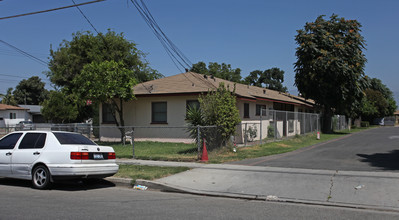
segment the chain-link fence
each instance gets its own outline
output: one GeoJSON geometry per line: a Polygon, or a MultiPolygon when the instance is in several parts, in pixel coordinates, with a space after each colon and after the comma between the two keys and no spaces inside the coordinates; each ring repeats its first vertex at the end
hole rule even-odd
{"type": "MultiPolygon", "coordinates": [[[[166,151],[167,147],[173,148],[173,143],[179,143],[175,150],[178,154],[189,154],[195,157],[200,156],[203,148],[203,143],[206,143],[207,149],[212,150],[225,144],[219,128],[215,126],[202,126],[194,127],[182,126],[178,127],[166,126],[127,126],[123,127],[109,126],[92,126],[91,124],[73,123],[75,124],[34,124],[28,127],[23,127],[17,126],[0,128],[0,137],[10,132],[21,130],[41,130],[77,132],[82,134],[95,141],[106,144],[109,143],[117,143],[111,146],[132,146],[132,151],[126,153],[127,157],[134,157],[136,153],[146,151],[151,152],[152,149],[160,148],[159,152],[166,151]]],[[[319,131],[321,127],[321,115],[312,113],[295,112],[270,110],[262,109],[260,117],[252,120],[247,119],[243,120],[237,127],[235,137],[230,139],[236,144],[247,146],[247,145],[260,144],[298,135],[302,135],[319,131]]],[[[348,124],[345,116],[334,116],[331,125],[333,130],[340,130],[348,128],[348,124]]]]}
{"type": "Polygon", "coordinates": [[[346,118],[346,116],[342,115],[334,115],[332,119],[332,127],[331,127],[333,131],[338,131],[343,130],[348,128],[348,122],[346,118]]]}
{"type": "Polygon", "coordinates": [[[112,126],[93,126],[90,124],[35,124],[29,128],[21,128],[18,126],[0,128],[0,137],[6,134],[14,131],[27,130],[65,131],[80,133],[101,145],[109,145],[114,147],[115,151],[118,151],[118,155],[122,157],[148,159],[161,158],[174,160],[173,155],[177,158],[182,158],[190,161],[201,157],[203,149],[204,143],[209,151],[222,146],[224,143],[217,126],[198,126],[194,127],[182,126],[178,127],[164,126],[126,126],[122,127],[112,126]]]}
{"type": "Polygon", "coordinates": [[[257,120],[243,120],[237,127],[236,143],[240,144],[249,145],[262,143],[264,141],[273,141],[275,140],[293,136],[316,132],[320,130],[320,114],[298,112],[282,111],[270,110],[262,109],[261,114],[257,120]]]}

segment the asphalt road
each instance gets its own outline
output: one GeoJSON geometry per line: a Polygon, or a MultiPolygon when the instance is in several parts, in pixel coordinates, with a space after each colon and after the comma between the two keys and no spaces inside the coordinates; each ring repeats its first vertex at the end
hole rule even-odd
{"type": "Polygon", "coordinates": [[[284,154],[234,162],[234,164],[250,165],[255,166],[265,166],[291,168],[320,169],[329,170],[364,171],[384,171],[399,172],[399,127],[382,127],[380,128],[370,129],[363,132],[355,133],[327,143],[305,148],[284,154]]]}
{"type": "Polygon", "coordinates": [[[92,185],[74,184],[56,184],[53,189],[44,191],[32,189],[29,181],[0,179],[0,219],[97,219],[217,219],[363,219],[399,219],[399,213],[393,212],[381,212],[369,210],[338,208],[331,207],[259,201],[255,201],[197,196],[185,194],[166,193],[150,191],[137,191],[132,189],[117,187],[108,182],[92,185]]]}

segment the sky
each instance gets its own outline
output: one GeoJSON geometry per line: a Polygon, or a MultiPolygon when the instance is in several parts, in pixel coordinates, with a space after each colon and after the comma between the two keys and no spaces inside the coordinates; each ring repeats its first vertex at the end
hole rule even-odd
{"type": "MultiPolygon", "coordinates": [[[[378,78],[393,91],[399,105],[399,72],[397,66],[399,59],[399,0],[308,0],[304,1],[290,0],[271,1],[259,0],[240,1],[236,0],[144,0],[155,19],[166,34],[189,59],[193,64],[202,61],[206,63],[214,62],[231,64],[232,68],[240,68],[242,78],[246,77],[252,70],[265,70],[276,66],[286,72],[284,84],[293,95],[297,93],[294,83],[295,74],[294,69],[296,45],[295,40],[296,31],[303,28],[306,22],[312,22],[320,15],[326,15],[326,20],[333,14],[349,19],[355,19],[361,23],[362,35],[367,43],[365,53],[367,61],[364,73],[370,77],[378,78]]],[[[78,31],[95,31],[75,7],[51,12],[21,17],[0,20],[0,39],[28,53],[45,61],[49,61],[49,48],[57,49],[62,40],[72,40],[72,34],[78,31]]],[[[99,32],[106,32],[110,29],[118,33],[123,32],[127,39],[137,44],[137,48],[147,54],[146,58],[151,67],[165,76],[177,75],[181,72],[170,59],[161,44],[144,21],[130,0],[108,0],[79,7],[99,32]]],[[[48,70],[47,66],[22,55],[13,49],[0,42],[0,93],[5,94],[9,87],[14,87],[22,80],[34,76],[40,76],[48,89],[52,88],[44,73],[48,70]]],[[[71,0],[0,0],[0,17],[4,17],[72,5],[71,0]]],[[[91,0],[74,0],[77,4],[91,0]]]]}

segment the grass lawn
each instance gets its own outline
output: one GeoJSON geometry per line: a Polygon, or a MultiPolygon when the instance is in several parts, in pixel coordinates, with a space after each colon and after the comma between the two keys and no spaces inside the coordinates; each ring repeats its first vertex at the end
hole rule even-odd
{"type": "Polygon", "coordinates": [[[121,165],[120,164],[118,173],[113,176],[116,177],[125,178],[129,178],[133,179],[132,184],[134,184],[136,180],[136,179],[140,179],[151,180],[160,178],[164,177],[189,170],[189,168],[185,167],[163,167],[153,166],[131,165],[121,165]]]}
{"type": "MultiPolygon", "coordinates": [[[[320,143],[347,135],[351,133],[362,131],[370,128],[358,128],[350,130],[345,130],[331,134],[321,134],[321,140],[316,140],[316,134],[312,134],[303,136],[298,136],[279,141],[257,145],[237,148],[237,152],[233,152],[231,147],[226,147],[208,152],[209,163],[221,163],[265,156],[284,153],[320,143]]],[[[135,142],[135,158],[139,159],[173,161],[197,161],[197,146],[194,144],[172,143],[151,142],[148,141],[144,142],[135,142]]],[[[124,146],[119,143],[98,143],[101,145],[108,145],[113,147],[116,153],[117,158],[132,158],[132,146],[128,145],[124,146]]]]}
{"type": "MultiPolygon", "coordinates": [[[[143,142],[135,142],[135,159],[153,160],[176,161],[195,161],[197,158],[197,146],[194,144],[172,143],[154,142],[147,141],[143,142]]],[[[120,143],[99,143],[99,145],[103,145],[112,146],[116,153],[117,158],[132,158],[133,152],[132,146],[130,144],[124,145],[120,143]]]]}

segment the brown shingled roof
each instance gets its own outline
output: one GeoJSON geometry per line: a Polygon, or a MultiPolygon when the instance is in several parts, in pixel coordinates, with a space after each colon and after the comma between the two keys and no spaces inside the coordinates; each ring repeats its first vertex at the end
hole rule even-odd
{"type": "Polygon", "coordinates": [[[241,98],[256,100],[261,100],[283,102],[293,104],[310,106],[314,105],[314,102],[310,100],[304,100],[303,98],[286,93],[283,93],[276,91],[259,87],[236,83],[218,78],[190,72],[180,74],[137,84],[133,89],[134,93],[137,97],[141,96],[164,95],[189,94],[205,93],[211,90],[218,88],[219,84],[223,83],[231,89],[236,88],[236,95],[241,98]]]}
{"type": "Polygon", "coordinates": [[[15,106],[4,104],[0,104],[0,110],[26,110],[26,109],[21,107],[15,106]]]}

